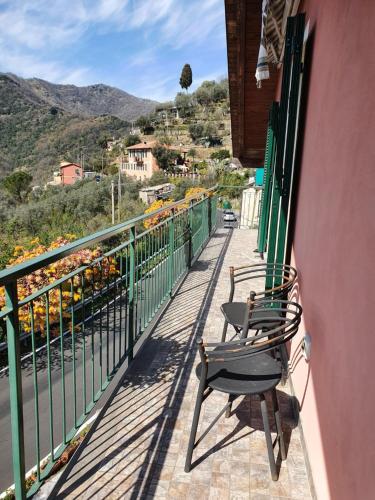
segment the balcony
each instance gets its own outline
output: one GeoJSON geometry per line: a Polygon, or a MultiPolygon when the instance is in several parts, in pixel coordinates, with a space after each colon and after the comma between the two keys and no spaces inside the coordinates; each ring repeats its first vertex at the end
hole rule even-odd
{"type": "MultiPolygon", "coordinates": [[[[12,395],[12,421],[23,409],[26,432],[13,428],[13,440],[26,444],[14,449],[14,475],[19,498],[25,495],[21,479],[25,469],[19,465],[25,458],[28,465],[36,463],[35,457],[43,458],[49,448],[53,458],[46,466],[35,471],[36,480],[28,495],[34,493],[51,471],[54,463],[62,455],[66,445],[85,419],[95,414],[90,430],[67,467],[47,481],[36,494],[36,498],[45,498],[50,494],[58,498],[198,498],[202,499],[283,498],[307,499],[311,497],[300,432],[294,410],[294,400],[287,382],[277,389],[287,447],[287,460],[281,464],[278,482],[271,481],[259,403],[256,398],[238,398],[229,419],[222,417],[193,453],[193,470],[188,474],[183,471],[198,382],[194,368],[197,363],[196,338],[203,333],[208,340],[216,341],[220,338],[223,321],[219,306],[227,300],[229,292],[228,267],[261,260],[253,251],[256,246],[256,231],[216,227],[216,196],[191,202],[188,207],[175,206],[164,220],[138,234],[133,230],[141,221],[130,221],[115,230],[128,236],[92,263],[63,278],[55,287],[81,273],[87,280],[87,270],[99,264],[101,271],[107,259],[114,259],[117,274],[107,277],[106,287],[84,293],[83,302],[86,312],[74,305],[69,320],[81,325],[80,331],[74,335],[74,327],[68,340],[63,339],[63,325],[59,325],[59,346],[52,355],[49,348],[42,356],[44,363],[37,363],[33,344],[28,376],[34,376],[27,402],[16,389],[20,382],[20,361],[10,348],[9,360],[12,395]],[[73,430],[68,424],[73,417],[73,430]]],[[[218,414],[226,402],[225,394],[215,393],[203,408],[198,436],[218,414]]],[[[12,307],[20,308],[16,302],[12,304],[8,297],[7,308],[0,313],[8,317],[8,342],[18,344],[11,330],[12,307]]],[[[100,238],[114,237],[112,229],[100,238]]],[[[23,301],[20,305],[35,300],[34,296],[23,301]]],[[[248,294],[246,283],[240,293],[248,294]]],[[[160,210],[148,217],[158,217],[160,210]]]]}

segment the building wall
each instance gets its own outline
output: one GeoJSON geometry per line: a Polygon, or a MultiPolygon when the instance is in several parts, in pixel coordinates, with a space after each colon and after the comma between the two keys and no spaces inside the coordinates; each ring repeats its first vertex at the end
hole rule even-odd
{"type": "Polygon", "coordinates": [[[369,500],[375,498],[375,451],[373,431],[375,416],[375,334],[373,330],[375,267],[375,156],[374,152],[375,96],[375,66],[373,52],[375,44],[375,2],[368,0],[308,0],[300,7],[310,21],[312,53],[303,136],[292,258],[299,272],[298,294],[304,309],[304,321],[299,336],[293,343],[291,355],[293,385],[301,407],[301,418],[318,500],[369,500]],[[306,331],[312,336],[312,355],[310,363],[300,358],[300,340],[306,331]]]}
{"type": "Polygon", "coordinates": [[[122,171],[127,175],[133,177],[138,180],[143,180],[151,178],[153,173],[159,170],[157,162],[151,151],[152,150],[147,150],[142,158],[143,165],[136,165],[134,156],[129,156],[129,162],[124,163],[122,171]]]}
{"type": "Polygon", "coordinates": [[[83,175],[82,168],[76,165],[72,164],[73,165],[68,165],[63,167],[62,166],[60,170],[61,172],[61,183],[64,185],[69,185],[73,184],[77,181],[82,179],[83,175]],[[79,174],[76,172],[79,171],[79,174]]]}

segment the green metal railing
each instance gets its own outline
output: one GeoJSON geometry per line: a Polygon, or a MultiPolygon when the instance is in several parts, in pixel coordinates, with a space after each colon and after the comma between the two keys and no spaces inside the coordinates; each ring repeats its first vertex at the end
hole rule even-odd
{"type": "Polygon", "coordinates": [[[144,215],[81,239],[19,265],[0,271],[0,285],[5,287],[6,305],[0,312],[0,323],[6,333],[10,398],[13,473],[16,498],[22,499],[35,493],[87,417],[121,365],[132,360],[135,346],[161,307],[170,297],[174,288],[203,248],[216,225],[216,196],[212,189],[210,195],[178,202],[149,214],[144,215]],[[102,242],[103,252],[87,264],[81,265],[69,273],[26,297],[18,297],[19,280],[80,250],[92,247],[102,242]],[[44,338],[35,323],[36,309],[43,302],[45,309],[44,338]],[[36,481],[27,492],[25,484],[25,469],[35,465],[36,481]],[[26,353],[21,354],[20,338],[26,321],[29,329],[26,353]],[[58,296],[58,319],[51,320],[51,298],[58,296]],[[146,222],[161,216],[165,219],[150,227],[146,222]],[[22,397],[25,383],[29,384],[28,398],[22,397]],[[47,454],[48,462],[42,465],[41,461],[47,454]],[[24,432],[24,426],[28,426],[29,432],[24,432]]]}

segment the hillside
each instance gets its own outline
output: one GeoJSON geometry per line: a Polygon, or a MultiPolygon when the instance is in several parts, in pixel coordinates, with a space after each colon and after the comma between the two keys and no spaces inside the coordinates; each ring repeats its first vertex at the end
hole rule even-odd
{"type": "MultiPolygon", "coordinates": [[[[121,137],[129,131],[129,122],[117,117],[107,114],[99,116],[90,116],[88,111],[83,114],[74,113],[66,109],[70,104],[64,104],[65,108],[55,104],[65,102],[62,92],[59,97],[53,93],[48,94],[49,84],[53,90],[59,87],[78,88],[71,86],[56,86],[40,80],[33,80],[34,84],[41,85],[45,93],[44,97],[42,91],[37,92],[29,81],[20,79],[11,75],[0,74],[0,177],[19,167],[26,167],[40,183],[49,179],[59,160],[76,161],[83,146],[90,159],[100,156],[101,150],[98,141],[102,136],[121,137]]],[[[91,91],[91,106],[84,99],[81,103],[77,97],[76,106],[87,109],[93,109],[95,91],[91,91]]],[[[139,113],[143,112],[143,100],[130,96],[139,107],[139,113]]],[[[108,105],[110,110],[114,110],[113,102],[116,100],[113,93],[108,105]]],[[[104,94],[109,95],[106,89],[101,99],[97,100],[103,108],[105,99],[104,94]]],[[[136,115],[136,106],[130,108],[131,117],[136,115]]],[[[150,100],[145,108],[150,109],[150,100]]],[[[68,93],[73,100],[73,93],[68,93]]]]}
{"type": "Polygon", "coordinates": [[[78,87],[74,85],[66,85],[54,84],[37,78],[29,79],[24,79],[11,74],[0,74],[0,76],[4,76],[18,85],[23,94],[29,101],[50,106],[56,107],[74,114],[85,116],[97,116],[105,114],[115,116],[123,120],[128,121],[135,120],[140,116],[152,112],[158,103],[154,101],[137,97],[117,88],[102,84],[98,84],[82,87],[78,87]]]}

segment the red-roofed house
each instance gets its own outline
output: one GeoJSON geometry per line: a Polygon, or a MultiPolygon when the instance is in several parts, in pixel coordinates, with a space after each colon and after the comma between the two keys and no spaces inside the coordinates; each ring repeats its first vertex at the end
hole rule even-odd
{"type": "Polygon", "coordinates": [[[77,163],[61,162],[60,165],[60,169],[61,185],[71,185],[78,181],[84,179],[84,173],[83,169],[81,165],[77,163]]]}
{"type": "MultiPolygon", "coordinates": [[[[155,140],[148,142],[143,142],[126,148],[128,156],[128,162],[121,164],[121,171],[127,175],[134,177],[138,180],[150,179],[153,173],[160,170],[156,159],[151,150],[158,144],[155,140]]],[[[187,150],[183,149],[175,148],[173,146],[163,145],[166,148],[176,150],[180,152],[181,156],[185,157],[187,150]]]]}
{"type": "Polygon", "coordinates": [[[155,157],[152,153],[152,149],[157,145],[156,141],[149,142],[145,142],[134,145],[127,148],[128,162],[121,164],[121,171],[127,175],[134,177],[138,180],[150,179],[153,173],[160,170],[155,157]]]}

